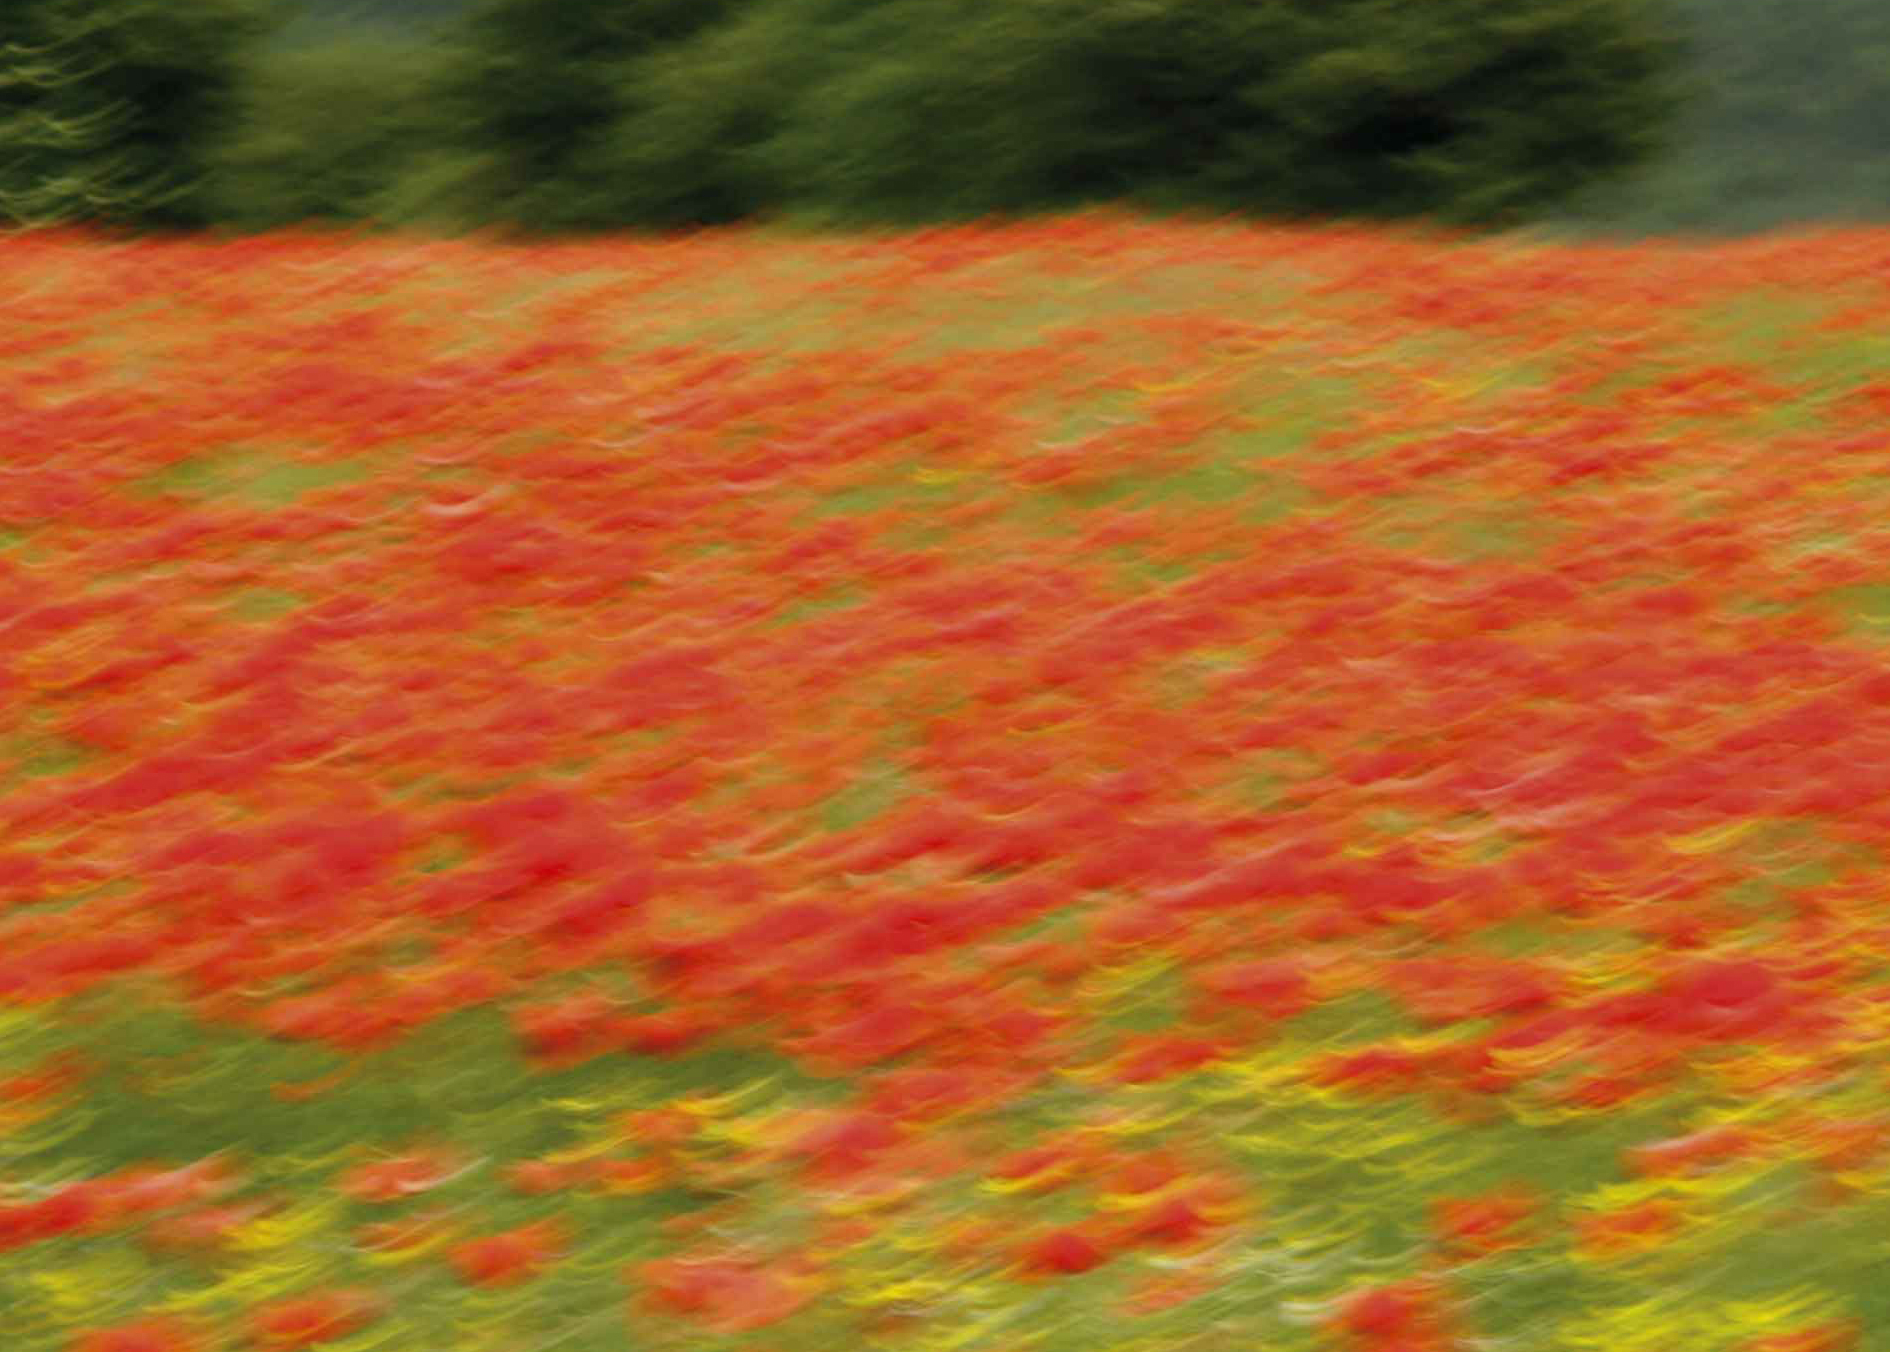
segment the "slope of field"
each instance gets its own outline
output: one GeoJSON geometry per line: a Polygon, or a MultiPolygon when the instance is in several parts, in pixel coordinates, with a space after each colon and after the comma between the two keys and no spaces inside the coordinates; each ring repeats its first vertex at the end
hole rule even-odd
{"type": "Polygon", "coordinates": [[[344,1352],[863,1348],[1071,1352],[1819,1352],[1890,1348],[1890,915],[1882,866],[1890,827],[1890,236],[1856,233],[1630,249],[1147,222],[1102,213],[1019,227],[831,240],[752,233],[544,247],[289,235],[212,243],[15,236],[0,261],[0,1262],[6,1352],[181,1352],[313,1346],[344,1352]]]}

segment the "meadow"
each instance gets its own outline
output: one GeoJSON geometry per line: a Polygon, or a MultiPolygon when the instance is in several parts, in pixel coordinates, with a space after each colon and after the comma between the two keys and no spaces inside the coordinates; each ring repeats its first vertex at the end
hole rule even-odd
{"type": "Polygon", "coordinates": [[[6,1352],[797,1352],[1890,1352],[1890,663],[1890,235],[1862,230],[1631,244],[1145,219],[1100,211],[1023,224],[832,237],[743,228],[665,239],[529,244],[286,231],[223,241],[18,234],[0,255],[10,323],[0,335],[0,1319],[6,1352]]]}

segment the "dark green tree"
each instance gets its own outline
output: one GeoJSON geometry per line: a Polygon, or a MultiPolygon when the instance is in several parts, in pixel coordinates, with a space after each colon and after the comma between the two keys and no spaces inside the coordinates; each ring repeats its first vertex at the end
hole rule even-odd
{"type": "Polygon", "coordinates": [[[1036,213],[1096,202],[1273,216],[1431,217],[1450,224],[1501,225],[1526,219],[1656,151],[1676,109],[1677,38],[1648,0],[1020,0],[731,0],[691,4],[680,19],[671,0],[595,0],[560,20],[560,0],[495,0],[469,33],[485,112],[469,113],[470,144],[501,147],[514,185],[506,204],[542,228],[676,227],[774,215],[858,224],[1036,213]]]}
{"type": "Polygon", "coordinates": [[[209,199],[219,222],[240,230],[260,230],[308,222],[379,220],[404,225],[416,213],[405,204],[415,178],[451,138],[436,90],[441,76],[438,55],[423,41],[395,38],[382,29],[271,49],[250,62],[240,92],[239,117],[230,134],[211,147],[209,199]]]}
{"type": "Polygon", "coordinates": [[[15,226],[84,221],[136,229],[191,229],[208,223],[206,152],[231,121],[242,62],[281,20],[273,0],[8,0],[0,8],[0,208],[15,226]]]}
{"type": "Polygon", "coordinates": [[[1048,211],[1093,201],[1272,216],[1432,217],[1451,224],[1502,225],[1529,218],[1657,150],[1678,102],[1672,77],[1679,44],[1649,0],[1029,0],[480,0],[437,44],[442,144],[403,175],[402,203],[445,195],[499,223],[540,231],[682,227],[772,216],[889,223],[1048,211]]]}
{"type": "Polygon", "coordinates": [[[639,59],[710,29],[753,0],[481,0],[451,32],[444,48],[443,109],[455,128],[459,146],[483,159],[485,187],[494,209],[511,220],[560,226],[584,224],[570,218],[586,184],[572,182],[600,139],[625,115],[635,93],[625,74],[639,59]]]}
{"type": "Polygon", "coordinates": [[[888,0],[852,20],[882,33],[873,54],[802,94],[773,145],[779,174],[802,191],[864,216],[1003,213],[1102,198],[1266,216],[1427,216],[1455,224],[1498,225],[1525,219],[1592,182],[1626,170],[1656,151],[1677,108],[1675,37],[1642,0],[1109,0],[1013,0],[969,10],[942,0],[888,0]]]}
{"type": "Polygon", "coordinates": [[[792,181],[799,168],[773,144],[802,114],[808,97],[847,70],[866,67],[901,44],[902,10],[881,0],[764,0],[732,9],[724,22],[626,61],[612,77],[623,93],[618,119],[575,160],[568,189],[569,217],[594,226],[625,225],[661,229],[724,224],[771,215],[824,195],[817,186],[792,181]]]}

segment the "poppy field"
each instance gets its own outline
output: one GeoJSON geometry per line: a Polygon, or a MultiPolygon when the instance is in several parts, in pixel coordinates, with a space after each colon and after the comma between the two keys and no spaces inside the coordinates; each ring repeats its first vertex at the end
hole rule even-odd
{"type": "Polygon", "coordinates": [[[10,322],[0,334],[0,1320],[6,1352],[798,1352],[1890,1352],[1890,236],[1860,231],[1620,246],[1086,215],[1032,223],[828,238],[760,230],[543,245],[291,232],[214,242],[20,234],[0,254],[10,322]]]}

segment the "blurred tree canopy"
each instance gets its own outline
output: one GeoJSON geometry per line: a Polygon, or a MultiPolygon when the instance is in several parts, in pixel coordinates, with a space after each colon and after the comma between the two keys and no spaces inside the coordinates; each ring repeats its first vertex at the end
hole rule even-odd
{"type": "Polygon", "coordinates": [[[891,222],[1046,210],[1105,198],[1274,215],[1428,215],[1471,225],[1515,221],[1650,156],[1675,112],[1675,38],[1639,0],[1249,0],[1006,0],[967,7],[952,0],[484,0],[470,11],[448,54],[464,147],[490,156],[510,217],[547,229],[708,224],[776,211],[891,222]]]}
{"type": "Polygon", "coordinates": [[[0,5],[0,207],[17,223],[83,218],[143,227],[256,229],[311,218],[436,227],[510,226],[529,232],[676,228],[775,217],[854,225],[1044,212],[1096,202],[1276,218],[1425,218],[1469,226],[1559,222],[1579,231],[1747,230],[1798,220],[1890,218],[1890,5],[1870,0],[1338,0],[576,0],[5,0],[0,5]]]}
{"type": "Polygon", "coordinates": [[[443,76],[434,53],[410,39],[377,32],[271,46],[251,59],[235,92],[236,118],[205,152],[211,178],[205,193],[211,214],[220,225],[244,231],[375,218],[396,219],[411,215],[394,186],[411,180],[456,135],[438,90],[443,76]]]}
{"type": "Polygon", "coordinates": [[[0,7],[0,208],[16,225],[83,220],[142,228],[196,228],[208,223],[206,151],[211,141],[233,119],[235,90],[247,55],[280,23],[281,10],[270,0],[7,0],[0,7]]]}

